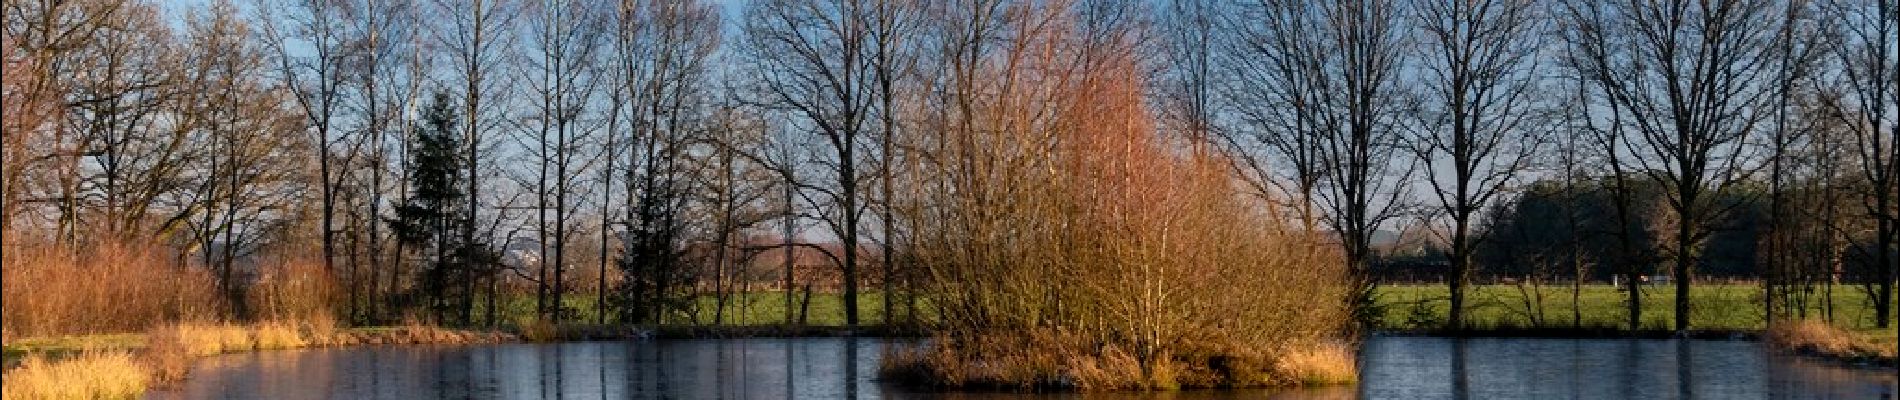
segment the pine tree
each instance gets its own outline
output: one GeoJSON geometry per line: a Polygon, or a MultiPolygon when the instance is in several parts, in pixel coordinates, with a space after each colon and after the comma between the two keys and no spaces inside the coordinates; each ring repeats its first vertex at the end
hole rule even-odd
{"type": "Polygon", "coordinates": [[[410,198],[396,209],[396,217],[388,221],[397,238],[427,255],[417,289],[412,297],[421,299],[440,318],[448,316],[450,311],[467,308],[474,298],[473,286],[466,285],[491,272],[495,257],[478,243],[464,243],[459,234],[467,221],[460,217],[466,207],[463,174],[466,161],[461,152],[462,145],[457,125],[458,115],[447,93],[436,93],[424,112],[412,139],[413,149],[405,166],[411,192],[410,198]]]}

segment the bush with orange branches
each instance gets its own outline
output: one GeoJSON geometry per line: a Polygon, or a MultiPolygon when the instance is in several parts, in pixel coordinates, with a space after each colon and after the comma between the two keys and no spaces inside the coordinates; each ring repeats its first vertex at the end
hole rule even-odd
{"type": "Polygon", "coordinates": [[[914,196],[909,206],[916,260],[930,274],[931,302],[940,312],[939,335],[926,346],[894,353],[884,367],[891,378],[937,387],[1104,390],[1268,386],[1353,380],[1352,355],[1340,346],[1347,327],[1347,277],[1340,256],[1319,237],[1277,217],[1271,205],[1241,193],[1226,161],[1191,139],[1170,136],[1159,130],[1145,100],[1143,67],[1135,58],[1137,33],[1068,24],[1070,12],[1057,1],[1040,9],[1014,9],[1014,23],[1035,34],[1017,38],[997,62],[951,67],[979,72],[993,87],[970,81],[966,99],[941,126],[945,132],[933,165],[910,177],[914,196]]]}

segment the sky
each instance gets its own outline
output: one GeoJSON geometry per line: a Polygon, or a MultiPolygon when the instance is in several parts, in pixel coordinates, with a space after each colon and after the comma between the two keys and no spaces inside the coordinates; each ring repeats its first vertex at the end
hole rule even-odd
{"type": "MultiPolygon", "coordinates": [[[[723,10],[723,15],[729,24],[739,16],[748,0],[702,0],[707,2],[720,5],[723,10]]],[[[209,4],[212,0],[158,0],[159,4],[163,5],[168,11],[181,12],[195,6],[209,4]]],[[[262,0],[234,0],[234,3],[249,10],[251,5],[265,2],[262,0]]],[[[182,13],[174,13],[170,15],[182,15],[182,13]]],[[[462,0],[450,0],[454,1],[464,1],[462,0]]]]}

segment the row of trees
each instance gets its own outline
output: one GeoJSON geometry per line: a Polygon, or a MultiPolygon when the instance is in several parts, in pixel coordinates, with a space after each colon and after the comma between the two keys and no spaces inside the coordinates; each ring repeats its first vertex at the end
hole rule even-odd
{"type": "MultiPolygon", "coordinates": [[[[6,249],[43,245],[77,250],[112,241],[152,241],[176,249],[177,265],[215,268],[228,292],[240,296],[248,279],[247,263],[262,253],[308,254],[340,277],[348,294],[344,313],[354,321],[387,321],[419,310],[447,321],[476,322],[481,308],[492,322],[511,285],[533,285],[537,315],[556,320],[570,318],[576,271],[596,265],[598,303],[652,304],[696,290],[698,262],[718,263],[717,279],[730,272],[745,232],[762,221],[765,160],[737,156],[768,144],[765,118],[718,87],[711,67],[722,24],[713,6],[673,1],[283,1],[241,5],[225,1],[173,11],[143,0],[7,1],[5,220],[6,249]],[[685,243],[715,241],[717,250],[687,253],[685,243]]],[[[625,319],[658,322],[662,311],[628,305],[625,319]]]]}
{"type": "MultiPolygon", "coordinates": [[[[1688,329],[1688,291],[1711,238],[1738,209],[1760,200],[1771,213],[1761,221],[1777,240],[1764,243],[1765,257],[1794,261],[1788,230],[1813,225],[1794,194],[1823,191],[1860,200],[1854,210],[1836,208],[1822,221],[1839,250],[1858,253],[1872,270],[1856,276],[1869,290],[1881,327],[1889,324],[1893,280],[1894,145],[1900,138],[1894,107],[1896,5],[1889,1],[1372,1],[1179,2],[1193,32],[1218,32],[1212,36],[1187,35],[1173,83],[1198,109],[1264,194],[1289,194],[1303,218],[1321,220],[1337,234],[1358,272],[1370,266],[1372,234],[1400,219],[1424,219],[1443,237],[1451,295],[1450,326],[1463,326],[1464,298],[1479,248],[1500,218],[1487,218],[1486,209],[1507,207],[1531,180],[1608,182],[1611,210],[1567,218],[1617,219],[1602,226],[1637,227],[1641,204],[1657,204],[1667,224],[1606,231],[1580,241],[1620,243],[1618,253],[1585,262],[1616,270],[1636,281],[1658,261],[1667,263],[1676,287],[1676,330],[1688,329]],[[1663,229],[1665,248],[1640,243],[1651,229],[1663,229]],[[1749,186],[1768,186],[1766,199],[1737,194],[1749,186]]],[[[1641,296],[1631,291],[1628,316],[1633,329],[1641,319],[1641,296]]]]}
{"type": "MultiPolygon", "coordinates": [[[[142,0],[19,0],[6,3],[7,112],[4,219],[7,246],[147,239],[175,246],[180,262],[218,270],[231,294],[242,291],[245,256],[263,251],[308,252],[345,280],[352,320],[385,320],[419,308],[451,322],[493,321],[506,292],[531,285],[539,318],[573,321],[571,294],[593,290],[597,322],[653,323],[693,313],[696,295],[720,294],[714,322],[726,318],[726,295],[749,289],[757,256],[779,251],[787,314],[794,308],[794,247],[820,252],[837,267],[847,324],[863,322],[857,296],[868,280],[882,285],[886,319],[917,303],[896,295],[949,278],[924,254],[942,216],[928,212],[945,193],[1002,211],[1014,205],[982,194],[992,180],[1024,174],[1002,163],[1010,152],[1040,153],[957,132],[1041,132],[1047,104],[1071,74],[1010,75],[1037,57],[1057,57],[1052,69],[1098,66],[1106,49],[1156,55],[1129,60],[1159,121],[1147,130],[1181,140],[1168,145],[1207,153],[1293,230],[1335,236],[1348,270],[1367,278],[1381,259],[1375,238],[1407,221],[1426,221],[1442,238],[1454,328],[1463,325],[1466,289],[1486,248],[1540,181],[1557,182],[1570,200],[1603,194],[1601,203],[1558,208],[1569,226],[1614,227],[1576,241],[1616,251],[1576,251],[1570,265],[1597,265],[1636,281],[1662,262],[1676,279],[1676,329],[1688,329],[1688,291],[1714,237],[1738,220],[1765,231],[1759,247],[1770,292],[1831,263],[1801,263],[1817,253],[1854,261],[1886,327],[1900,241],[1900,101],[1896,4],[1890,0],[1503,0],[1171,1],[1155,4],[1086,0],[1049,4],[1002,0],[754,0],[735,19],[702,2],[643,0],[283,0],[238,7],[225,2],[168,13],[142,0]],[[1064,20],[1084,43],[1074,46],[1016,46],[1060,25],[1064,20]],[[1759,219],[1736,218],[1742,209],[1765,209],[1759,219]]],[[[1359,279],[1356,302],[1369,305],[1372,281],[1359,279]]],[[[1635,327],[1644,307],[1632,291],[1628,318],[1635,327]]]]}

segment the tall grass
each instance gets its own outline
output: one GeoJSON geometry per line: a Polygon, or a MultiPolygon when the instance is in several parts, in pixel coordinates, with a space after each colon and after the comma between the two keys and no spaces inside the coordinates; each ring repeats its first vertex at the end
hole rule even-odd
{"type": "Polygon", "coordinates": [[[1823,321],[1810,319],[1772,325],[1764,335],[1764,340],[1770,345],[1781,349],[1843,359],[1867,359],[1892,363],[1900,349],[1896,349],[1895,345],[1880,345],[1868,340],[1853,332],[1838,328],[1823,321]]]}
{"type": "Polygon", "coordinates": [[[1351,383],[1357,381],[1358,375],[1356,359],[1350,346],[1336,342],[1290,350],[1280,355],[1274,367],[1276,375],[1303,385],[1321,385],[1351,383]]]}
{"type": "Polygon", "coordinates": [[[299,258],[288,258],[270,262],[259,267],[258,276],[247,292],[247,305],[256,318],[267,320],[311,320],[332,321],[343,300],[338,280],[318,262],[299,258]]]}
{"type": "Polygon", "coordinates": [[[0,399],[9,400],[80,399],[130,399],[139,397],[152,382],[150,370],[127,351],[85,352],[76,356],[54,360],[40,356],[28,356],[19,367],[8,369],[4,374],[4,385],[0,387],[0,399]]]}
{"type": "Polygon", "coordinates": [[[115,243],[107,243],[80,250],[53,247],[25,247],[8,251],[8,258],[0,264],[6,275],[0,291],[0,323],[9,339],[40,336],[142,331],[165,322],[216,320],[227,310],[211,275],[200,269],[176,265],[171,255],[155,246],[115,243]]]}
{"type": "MultiPolygon", "coordinates": [[[[29,246],[10,251],[0,268],[4,268],[4,303],[0,305],[0,324],[6,339],[86,334],[140,332],[168,324],[234,320],[226,297],[220,294],[213,274],[190,260],[182,260],[162,246],[125,243],[107,243],[82,249],[53,246],[29,246]]],[[[337,281],[319,264],[302,258],[265,256],[239,265],[256,278],[233,283],[246,289],[243,300],[252,317],[262,320],[332,320],[341,301],[337,281]]]]}

